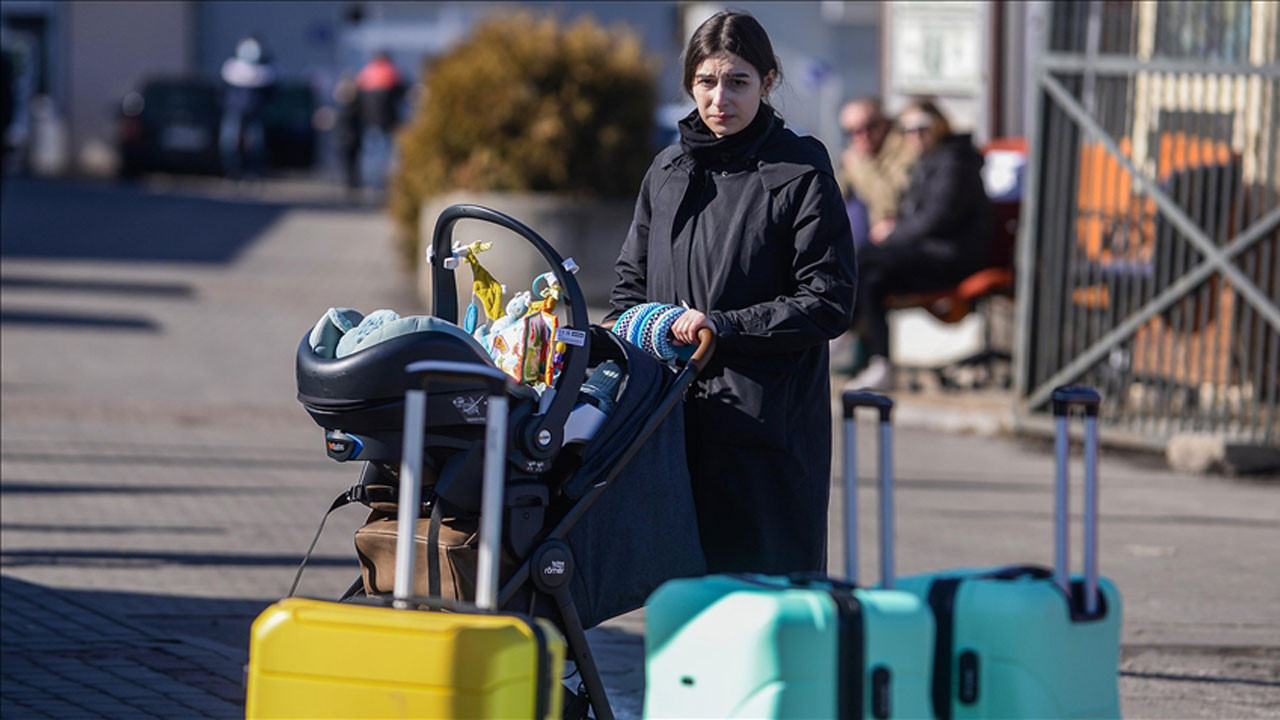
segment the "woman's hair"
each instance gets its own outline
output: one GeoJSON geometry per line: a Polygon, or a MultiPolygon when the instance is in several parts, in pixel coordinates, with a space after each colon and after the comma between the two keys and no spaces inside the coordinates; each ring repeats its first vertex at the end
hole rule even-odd
{"type": "Polygon", "coordinates": [[[912,99],[899,117],[905,117],[908,113],[917,112],[929,117],[931,121],[931,127],[929,133],[935,143],[940,142],[950,136],[953,132],[948,119],[931,97],[917,97],[912,99]]]}
{"type": "Polygon", "coordinates": [[[715,14],[700,25],[690,39],[684,54],[683,88],[691,97],[695,72],[705,59],[713,55],[727,51],[739,56],[752,65],[758,72],[762,81],[771,70],[780,80],[782,70],[766,31],[752,15],[743,11],[727,10],[715,14]]]}

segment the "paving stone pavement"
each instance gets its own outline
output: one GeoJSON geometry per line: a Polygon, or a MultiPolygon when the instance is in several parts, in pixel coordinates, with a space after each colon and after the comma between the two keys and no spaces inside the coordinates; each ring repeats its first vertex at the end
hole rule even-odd
{"type": "MultiPolygon", "coordinates": [[[[76,184],[5,181],[0,233],[4,272],[0,278],[0,554],[4,656],[0,716],[212,717],[242,713],[241,667],[246,657],[249,624],[261,609],[287,592],[298,559],[333,497],[356,479],[356,469],[326,459],[319,430],[294,399],[293,355],[303,333],[331,305],[420,312],[381,212],[288,200],[283,189],[264,194],[273,201],[76,184]]],[[[1280,697],[1280,570],[1270,549],[1280,545],[1280,510],[1274,485],[1179,475],[1145,459],[1109,453],[1103,459],[1102,567],[1126,593],[1122,692],[1126,714],[1135,717],[1275,717],[1280,697]]],[[[970,404],[940,408],[907,398],[898,435],[898,571],[906,573],[948,566],[1048,560],[1051,454],[1046,444],[956,433],[989,427],[970,404]],[[908,421],[946,415],[947,427],[908,421]]],[[[589,633],[619,718],[639,717],[643,695],[642,612],[608,621],[589,633]]],[[[332,515],[300,593],[333,598],[356,576],[351,536],[365,516],[354,506],[332,515]]],[[[862,432],[863,568],[875,569],[875,494],[870,473],[874,433],[862,432]]],[[[832,494],[831,566],[841,567],[838,489],[832,494]]]]}
{"type": "Polygon", "coordinates": [[[175,718],[194,717],[231,718],[243,716],[243,654],[219,643],[177,637],[128,623],[72,599],[68,594],[6,575],[0,577],[0,716],[10,720],[29,718],[175,718]]]}

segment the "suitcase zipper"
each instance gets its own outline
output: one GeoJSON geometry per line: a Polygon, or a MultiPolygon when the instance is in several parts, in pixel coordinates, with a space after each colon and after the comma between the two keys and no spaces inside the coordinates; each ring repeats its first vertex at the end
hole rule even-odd
{"type": "Polygon", "coordinates": [[[951,691],[951,660],[954,650],[954,601],[959,586],[964,578],[954,577],[936,580],[929,590],[928,601],[936,620],[936,636],[932,683],[932,697],[935,714],[938,720],[952,720],[951,691]]]}
{"type": "Polygon", "coordinates": [[[750,574],[734,573],[730,577],[754,586],[775,590],[795,589],[809,589],[819,592],[824,592],[830,596],[836,609],[839,628],[837,636],[837,719],[842,720],[862,720],[865,655],[865,632],[860,603],[851,593],[856,588],[853,584],[815,574],[805,573],[795,573],[784,578],[791,584],[785,586],[761,580],[750,574]],[[853,678],[855,682],[842,682],[847,678],[853,678]]]}
{"type": "Polygon", "coordinates": [[[837,702],[837,717],[841,720],[860,720],[863,716],[863,696],[865,653],[865,640],[863,619],[859,602],[850,592],[834,587],[827,590],[835,605],[840,622],[838,637],[837,662],[838,693],[837,702]],[[852,678],[853,682],[843,681],[852,678]]]}
{"type": "Polygon", "coordinates": [[[552,682],[559,682],[551,677],[552,659],[544,631],[535,620],[516,615],[525,621],[531,630],[536,642],[539,666],[537,672],[535,695],[535,719],[542,720],[547,717],[549,708],[547,707],[551,691],[553,690],[552,682]]]}

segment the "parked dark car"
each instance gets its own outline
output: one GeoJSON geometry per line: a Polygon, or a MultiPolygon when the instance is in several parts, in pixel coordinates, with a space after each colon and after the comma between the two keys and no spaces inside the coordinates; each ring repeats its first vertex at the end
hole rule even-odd
{"type": "MultiPolygon", "coordinates": [[[[223,172],[219,151],[219,130],[222,112],[222,86],[214,81],[192,78],[148,80],[139,91],[128,93],[121,103],[118,132],[122,175],[129,177],[151,172],[218,174],[223,172]]],[[[314,93],[308,84],[296,82],[281,82],[274,88],[262,108],[267,169],[308,168],[315,164],[317,140],[313,120],[317,104],[314,93]]]]}
{"type": "Polygon", "coordinates": [[[214,82],[196,79],[165,79],[149,81],[138,91],[127,94],[121,104],[119,127],[120,170],[122,175],[133,176],[152,171],[217,174],[222,171],[218,150],[218,133],[220,121],[220,89],[214,82]]]}

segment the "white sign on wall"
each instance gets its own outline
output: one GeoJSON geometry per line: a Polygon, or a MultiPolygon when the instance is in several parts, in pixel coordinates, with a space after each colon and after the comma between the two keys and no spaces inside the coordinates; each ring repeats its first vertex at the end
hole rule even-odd
{"type": "Polygon", "coordinates": [[[971,95],[981,92],[984,83],[982,53],[985,46],[983,31],[984,12],[979,2],[923,2],[897,2],[892,5],[890,37],[892,59],[891,83],[896,92],[904,94],[944,94],[971,95]]]}

